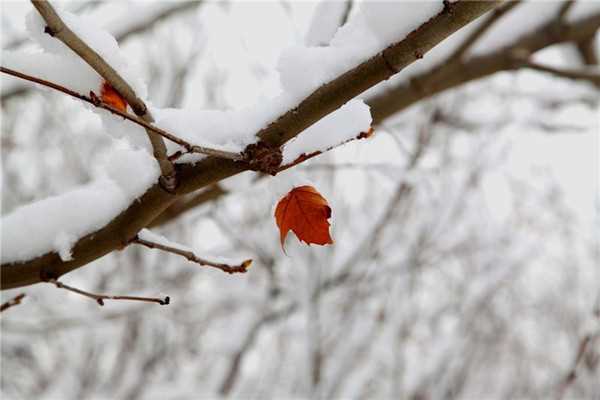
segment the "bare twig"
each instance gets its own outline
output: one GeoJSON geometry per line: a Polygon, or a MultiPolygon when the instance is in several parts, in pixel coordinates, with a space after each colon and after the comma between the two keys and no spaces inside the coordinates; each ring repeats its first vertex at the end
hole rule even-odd
{"type": "Polygon", "coordinates": [[[355,137],[346,140],[333,146],[329,147],[323,151],[317,151],[307,154],[303,153],[295,160],[288,164],[282,165],[278,168],[277,173],[284,171],[312,158],[317,156],[323,153],[346,144],[355,140],[365,139],[371,137],[374,131],[372,127],[366,132],[361,132],[355,137]]]}
{"type": "Polygon", "coordinates": [[[158,249],[167,252],[179,255],[186,258],[188,260],[203,266],[213,267],[219,269],[228,274],[241,273],[246,273],[250,266],[251,266],[252,260],[248,259],[237,265],[231,265],[210,261],[196,256],[193,252],[184,250],[178,248],[157,243],[136,237],[132,242],[145,246],[152,249],[158,249]]]}
{"type": "MultiPolygon", "coordinates": [[[[78,37],[62,20],[53,7],[48,1],[32,0],[32,3],[47,24],[45,32],[62,42],[77,54],[113,87],[127,102],[131,107],[136,115],[150,123],[154,122],[153,118],[144,102],[139,98],[131,87],[101,56],[78,37]]],[[[152,146],[154,155],[160,167],[161,173],[160,185],[168,192],[173,192],[177,185],[176,172],[172,162],[168,160],[166,146],[161,137],[155,131],[147,129],[147,133],[152,146]]]]}
{"type": "Polygon", "coordinates": [[[564,21],[568,13],[572,8],[572,7],[575,3],[575,1],[573,0],[565,0],[558,13],[556,19],[560,22],[564,21]]]}
{"type": "Polygon", "coordinates": [[[594,34],[577,42],[577,49],[583,61],[587,65],[598,65],[598,57],[596,51],[595,38],[595,34],[594,34]]]}
{"type": "Polygon", "coordinates": [[[518,59],[516,62],[522,67],[531,69],[552,74],[562,78],[565,78],[575,80],[583,80],[588,81],[597,86],[600,86],[600,74],[586,71],[578,70],[561,69],[533,62],[528,60],[524,60],[518,59]]]}
{"type": "Polygon", "coordinates": [[[471,35],[467,37],[465,41],[448,57],[447,61],[459,61],[464,55],[484,34],[490,30],[495,24],[499,20],[516,6],[520,4],[520,0],[510,1],[502,6],[494,10],[471,35]]]}
{"type": "Polygon", "coordinates": [[[161,305],[166,305],[170,304],[170,299],[168,295],[164,299],[158,298],[147,297],[127,296],[117,296],[102,294],[97,294],[82,290],[65,284],[55,279],[48,279],[47,282],[53,284],[58,288],[64,289],[81,295],[95,300],[100,306],[104,306],[104,300],[124,300],[135,301],[150,302],[157,303],[161,305]]]}
{"type": "Polygon", "coordinates": [[[2,312],[11,307],[21,304],[22,299],[26,296],[24,293],[21,293],[16,296],[8,301],[0,305],[0,312],[2,312]]]}
{"type": "MultiPolygon", "coordinates": [[[[582,337],[577,346],[577,351],[570,369],[569,370],[561,381],[558,388],[558,394],[557,399],[560,400],[564,397],[569,388],[577,379],[577,371],[584,358],[585,355],[589,348],[594,348],[593,342],[598,339],[600,339],[600,331],[598,331],[589,333],[582,337]]],[[[595,307],[592,314],[593,318],[600,322],[600,309],[595,307]]]]}
{"type": "Polygon", "coordinates": [[[241,160],[241,154],[219,150],[202,146],[194,145],[162,129],[152,125],[139,117],[120,110],[108,104],[103,102],[92,91],[90,96],[83,95],[58,84],[17,71],[4,67],[0,66],[0,72],[45,86],[86,102],[120,116],[130,121],[156,133],[161,136],[185,148],[188,153],[196,153],[233,160],[241,160]]]}

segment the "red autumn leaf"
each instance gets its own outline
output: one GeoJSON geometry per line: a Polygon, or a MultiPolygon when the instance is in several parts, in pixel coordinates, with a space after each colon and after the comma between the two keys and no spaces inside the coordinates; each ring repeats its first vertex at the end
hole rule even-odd
{"type": "Polygon", "coordinates": [[[311,186],[300,186],[293,189],[284,197],[278,202],[275,212],[275,219],[280,231],[280,239],[282,248],[288,232],[293,231],[299,239],[310,245],[311,243],[321,245],[332,244],[333,241],[329,233],[329,228],[330,224],[328,220],[331,216],[331,209],[327,202],[315,188],[311,186]]]}
{"type": "Polygon", "coordinates": [[[104,81],[101,88],[101,101],[125,113],[127,107],[127,103],[125,100],[108,82],[104,81]]]}

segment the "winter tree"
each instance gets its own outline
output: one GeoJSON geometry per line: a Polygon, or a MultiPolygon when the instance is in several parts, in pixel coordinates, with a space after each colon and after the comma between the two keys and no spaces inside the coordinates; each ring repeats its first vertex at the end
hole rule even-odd
{"type": "Polygon", "coordinates": [[[497,398],[591,399],[600,397],[600,346],[599,89],[597,30],[600,26],[600,3],[593,1],[358,1],[282,2],[165,2],[39,1],[2,3],[2,71],[1,368],[0,394],[6,399],[369,398],[394,399],[497,398]]]}

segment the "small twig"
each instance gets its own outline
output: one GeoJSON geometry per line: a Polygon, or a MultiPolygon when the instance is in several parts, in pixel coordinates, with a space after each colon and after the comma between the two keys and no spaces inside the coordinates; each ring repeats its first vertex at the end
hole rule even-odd
{"type": "Polygon", "coordinates": [[[196,153],[239,161],[243,158],[240,153],[229,152],[197,145],[193,145],[186,141],[162,129],[152,125],[141,118],[137,116],[120,110],[106,103],[102,102],[100,98],[91,92],[89,97],[52,82],[1,66],[0,67],[0,72],[42,85],[53,89],[103,109],[120,116],[130,121],[156,133],[161,136],[185,148],[188,153],[196,153]]]}
{"type": "Polygon", "coordinates": [[[249,268],[253,260],[249,259],[244,261],[238,265],[229,265],[227,264],[214,262],[198,257],[192,252],[146,240],[137,237],[132,240],[132,242],[148,247],[152,249],[157,249],[182,256],[188,260],[203,266],[207,266],[216,268],[230,274],[239,273],[245,273],[249,268]]]}
{"type": "Polygon", "coordinates": [[[588,81],[597,86],[600,86],[600,74],[596,73],[578,70],[559,69],[557,68],[544,65],[520,58],[515,58],[515,62],[519,67],[532,69],[552,74],[564,78],[575,80],[583,80],[588,81]]]}
{"type": "MultiPolygon", "coordinates": [[[[571,367],[559,384],[558,391],[557,400],[562,400],[569,388],[577,379],[577,371],[584,358],[585,355],[591,343],[600,338],[600,330],[595,332],[589,333],[582,337],[578,344],[576,354],[571,367]]],[[[594,309],[592,314],[593,318],[600,322],[600,302],[594,309]]],[[[600,296],[597,300],[600,301],[600,296]]]]}
{"type": "Polygon", "coordinates": [[[117,296],[101,294],[96,294],[72,287],[54,279],[48,279],[47,282],[54,284],[58,288],[64,289],[81,295],[95,300],[100,306],[104,306],[104,300],[124,300],[137,301],[157,303],[161,305],[166,305],[170,304],[170,297],[166,295],[165,299],[148,297],[126,296],[117,296]]]}
{"type": "Polygon", "coordinates": [[[459,61],[466,52],[499,20],[522,1],[518,0],[516,1],[511,1],[496,9],[482,23],[447,59],[449,61],[459,61]]]}
{"type": "Polygon", "coordinates": [[[317,156],[323,153],[331,150],[335,148],[346,144],[355,140],[365,139],[371,137],[374,131],[372,127],[366,132],[362,132],[358,135],[328,148],[323,151],[316,151],[308,154],[304,153],[290,163],[285,165],[281,165],[277,170],[277,173],[284,171],[312,158],[317,156]]]}
{"type": "Polygon", "coordinates": [[[576,45],[578,51],[581,57],[583,62],[587,65],[598,65],[598,56],[596,51],[595,38],[595,34],[593,34],[588,37],[584,39],[577,42],[576,45]]]}
{"type": "Polygon", "coordinates": [[[11,307],[21,304],[22,299],[26,296],[24,293],[21,293],[16,296],[8,301],[0,305],[0,312],[2,312],[11,307]]]}
{"type": "Polygon", "coordinates": [[[566,17],[568,13],[572,8],[572,7],[575,3],[575,1],[573,0],[565,0],[558,13],[556,17],[558,21],[562,23],[566,17]]]}

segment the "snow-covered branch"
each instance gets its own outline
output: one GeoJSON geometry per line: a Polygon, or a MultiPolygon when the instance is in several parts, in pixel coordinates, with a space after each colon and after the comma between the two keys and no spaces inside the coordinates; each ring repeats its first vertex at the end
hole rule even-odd
{"type": "MultiPolygon", "coordinates": [[[[332,112],[367,89],[395,74],[411,63],[421,58],[436,45],[457,30],[501,3],[488,1],[474,2],[461,1],[444,8],[401,40],[379,52],[360,64],[321,86],[290,110],[284,113],[256,134],[262,141],[273,147],[281,146],[320,119],[332,112]]],[[[246,164],[209,157],[194,164],[184,164],[176,166],[179,183],[174,195],[167,193],[157,185],[152,186],[147,192],[106,225],[76,240],[71,247],[70,257],[63,260],[57,252],[51,252],[36,258],[3,264],[0,270],[2,274],[2,288],[18,287],[50,279],[55,279],[106,254],[129,244],[141,229],[147,226],[176,200],[178,196],[189,193],[247,169],[246,164]]],[[[52,32],[59,36],[65,35],[61,31],[51,26],[52,32]]],[[[119,85],[115,83],[114,88],[121,93],[119,85]]]]}
{"type": "MultiPolygon", "coordinates": [[[[112,86],[127,102],[131,107],[136,115],[150,123],[155,121],[143,100],[139,98],[133,89],[109,63],[85,42],[66,25],[50,3],[46,1],[32,0],[33,4],[47,24],[44,32],[62,42],[78,55],[112,86]]],[[[174,167],[168,159],[166,146],[162,138],[153,131],[147,129],[148,136],[161,171],[161,183],[167,191],[172,192],[177,184],[174,167]]]]}

